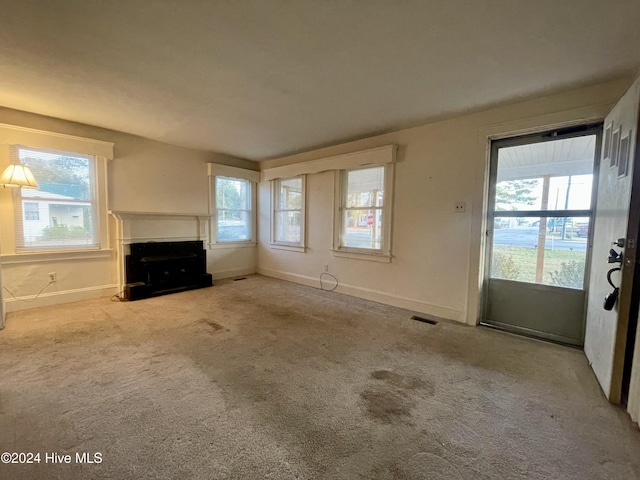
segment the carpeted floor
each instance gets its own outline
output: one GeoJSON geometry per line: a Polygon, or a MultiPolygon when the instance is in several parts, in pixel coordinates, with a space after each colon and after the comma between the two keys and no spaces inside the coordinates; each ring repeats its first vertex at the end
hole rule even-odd
{"type": "Polygon", "coordinates": [[[40,464],[0,464],[0,479],[390,479],[519,479],[640,479],[640,433],[621,409],[608,405],[581,351],[491,331],[442,322],[434,326],[410,320],[411,312],[259,276],[250,276],[246,280],[221,282],[212,288],[130,303],[115,303],[102,299],[12,313],[0,335],[0,452],[41,452],[40,464]],[[71,464],[46,463],[45,454],[71,455],[71,464]],[[88,453],[91,460],[99,451],[102,463],[77,464],[76,454],[88,453]]]}

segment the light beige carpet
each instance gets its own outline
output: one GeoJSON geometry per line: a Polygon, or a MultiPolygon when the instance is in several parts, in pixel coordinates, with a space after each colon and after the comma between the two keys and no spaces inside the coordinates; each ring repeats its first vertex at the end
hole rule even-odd
{"type": "Polygon", "coordinates": [[[0,464],[0,479],[345,479],[521,479],[640,479],[640,434],[621,409],[611,406],[604,398],[581,351],[479,328],[443,323],[433,326],[409,320],[411,312],[259,276],[240,281],[225,281],[211,288],[129,303],[114,303],[101,299],[10,314],[0,337],[0,451],[72,454],[72,464],[0,464]],[[102,453],[101,464],[76,464],[75,453],[102,453]]]}

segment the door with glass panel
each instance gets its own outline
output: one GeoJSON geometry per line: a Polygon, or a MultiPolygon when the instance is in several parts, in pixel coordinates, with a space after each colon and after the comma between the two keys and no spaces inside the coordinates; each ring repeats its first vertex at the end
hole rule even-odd
{"type": "Polygon", "coordinates": [[[515,332],[578,346],[583,346],[586,290],[590,249],[590,227],[595,198],[595,176],[601,133],[601,127],[593,127],[567,133],[557,132],[492,142],[491,175],[487,237],[488,241],[483,317],[483,323],[515,332]]]}

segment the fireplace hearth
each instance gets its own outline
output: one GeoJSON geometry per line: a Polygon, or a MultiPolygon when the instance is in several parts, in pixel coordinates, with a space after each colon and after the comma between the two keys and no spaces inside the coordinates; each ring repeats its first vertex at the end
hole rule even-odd
{"type": "Polygon", "coordinates": [[[130,244],[130,254],[126,256],[126,272],[125,299],[130,300],[135,300],[173,293],[212,286],[212,275],[206,272],[206,252],[203,245],[203,241],[180,241],[178,242],[158,242],[136,243],[130,244]]]}

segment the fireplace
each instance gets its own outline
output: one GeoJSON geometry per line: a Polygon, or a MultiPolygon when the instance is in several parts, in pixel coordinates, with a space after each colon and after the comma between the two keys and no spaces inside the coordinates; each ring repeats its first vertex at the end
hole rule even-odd
{"type": "Polygon", "coordinates": [[[136,243],[130,244],[130,254],[126,256],[126,275],[125,296],[126,300],[135,300],[200,288],[212,286],[212,275],[206,272],[206,252],[203,246],[203,241],[196,241],[158,242],[136,243]]]}

